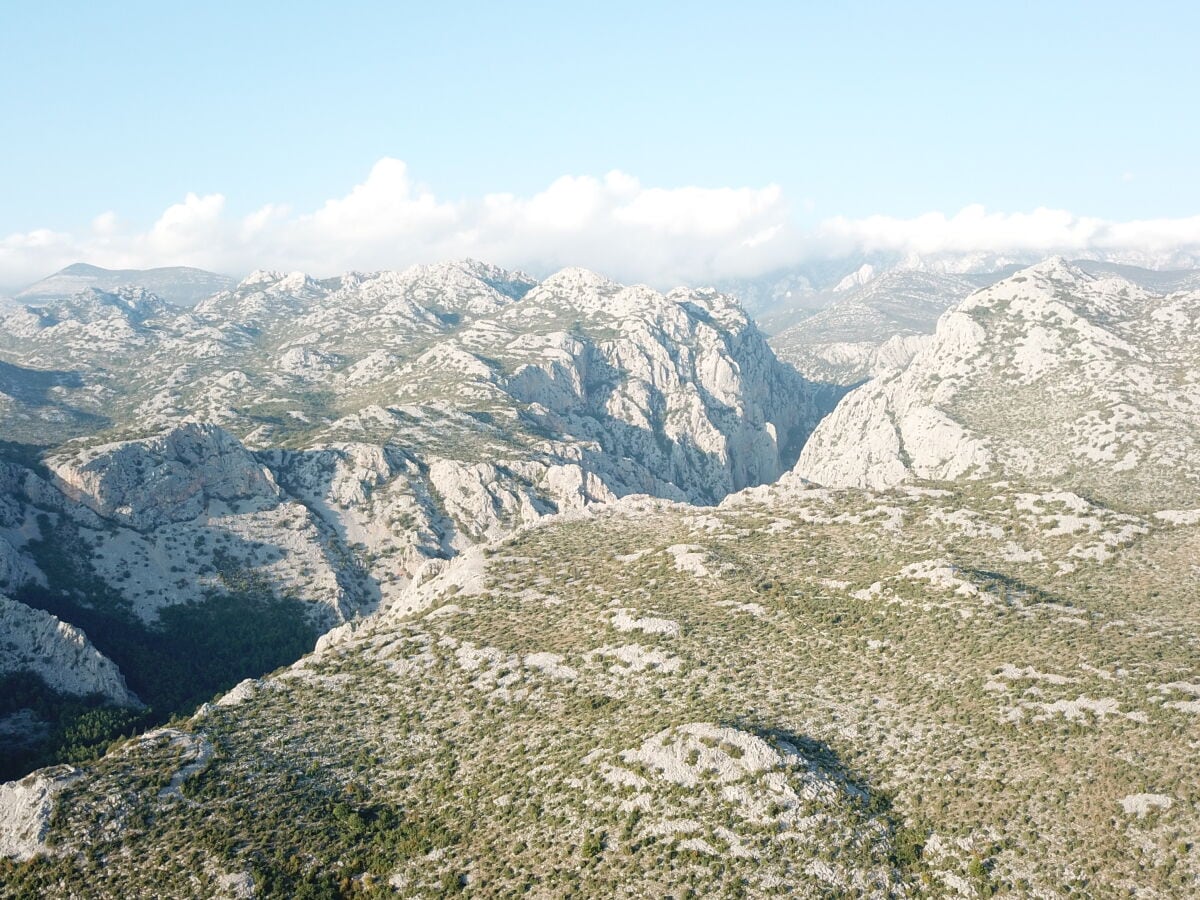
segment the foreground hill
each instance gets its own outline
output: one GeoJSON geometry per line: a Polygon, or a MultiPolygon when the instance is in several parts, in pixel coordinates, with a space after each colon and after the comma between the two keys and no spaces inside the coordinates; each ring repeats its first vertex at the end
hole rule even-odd
{"type": "Polygon", "coordinates": [[[8,894],[207,896],[424,896],[461,888],[478,896],[829,895],[983,897],[1002,889],[1021,896],[1185,896],[1200,872],[1191,843],[1200,826],[1200,775],[1191,749],[1200,685],[1195,643],[1200,595],[1188,570],[1200,551],[1200,529],[1106,511],[1074,495],[983,483],[958,489],[913,488],[881,494],[782,487],[756,489],[708,510],[629,500],[595,516],[545,523],[461,559],[374,618],[328,634],[315,654],[264,681],[248,682],[190,720],[129,742],[82,771],[48,771],[0,789],[0,847],[17,859],[44,854],[3,871],[8,894]]]}

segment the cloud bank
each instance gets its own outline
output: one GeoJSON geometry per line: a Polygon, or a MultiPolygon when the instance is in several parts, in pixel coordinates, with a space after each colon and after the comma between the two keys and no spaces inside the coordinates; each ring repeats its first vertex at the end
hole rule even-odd
{"type": "Polygon", "coordinates": [[[565,175],[530,197],[499,193],[464,202],[447,202],[414,181],[403,161],[386,157],[377,162],[363,182],[311,212],[273,203],[242,217],[228,214],[223,194],[189,195],[166,210],[147,230],[128,228],[113,211],[98,215],[84,234],[41,229],[0,237],[0,290],[14,290],[75,261],[115,268],[191,265],[237,275],[265,267],[327,275],[354,269],[367,271],[468,256],[541,274],[569,265],[583,265],[624,281],[641,281],[660,286],[750,277],[816,259],[876,254],[933,259],[946,256],[1095,255],[1159,267],[1200,259],[1200,217],[1116,222],[1047,209],[1024,213],[991,212],[973,205],[951,215],[935,212],[907,219],[884,216],[828,219],[809,229],[797,228],[782,189],[777,184],[759,188],[651,188],[617,170],[602,177],[565,175]]]}

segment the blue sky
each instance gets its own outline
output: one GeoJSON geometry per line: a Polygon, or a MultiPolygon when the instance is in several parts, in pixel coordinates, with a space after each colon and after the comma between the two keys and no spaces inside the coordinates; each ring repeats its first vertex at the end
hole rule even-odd
{"type": "Polygon", "coordinates": [[[349,193],[384,157],[404,161],[411,188],[447,204],[470,204],[497,193],[529,199],[565,175],[597,178],[619,169],[647,189],[778,189],[786,227],[811,228],[833,217],[952,215],[972,204],[1010,214],[1047,208],[1110,221],[1195,217],[1200,211],[1200,116],[1196,116],[1200,6],[1190,3],[511,3],[57,3],[0,1],[0,230],[12,271],[19,236],[46,229],[86,250],[96,215],[113,213],[99,231],[124,233],[130,241],[188,195],[222,197],[220,216],[233,221],[273,204],[301,215],[349,193]]]}

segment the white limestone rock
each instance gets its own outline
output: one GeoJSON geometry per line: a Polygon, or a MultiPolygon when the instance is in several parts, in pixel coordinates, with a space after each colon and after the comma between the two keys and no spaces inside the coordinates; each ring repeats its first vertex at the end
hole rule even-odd
{"type": "Polygon", "coordinates": [[[97,650],[81,630],[44,611],[35,609],[0,594],[0,673],[30,671],[40,676],[52,689],[63,693],[84,696],[98,693],[114,705],[141,706],[140,701],[128,688],[116,664],[97,650]]]}
{"type": "Polygon", "coordinates": [[[189,421],[153,439],[109,444],[50,459],[50,467],[65,494],[103,517],[142,530],[197,518],[212,500],[262,505],[276,503],[281,495],[271,474],[231,435],[217,426],[189,421]]]}
{"type": "Polygon", "coordinates": [[[973,294],[941,317],[933,338],[902,371],[873,380],[850,393],[814,431],[793,472],[801,478],[832,487],[888,488],[907,480],[999,476],[1066,485],[1102,497],[1149,504],[1186,506],[1200,500],[1200,444],[1193,425],[1200,416],[1200,292],[1156,295],[1119,276],[1094,276],[1055,257],[973,294]]]}
{"type": "Polygon", "coordinates": [[[1145,817],[1155,810],[1169,810],[1174,804],[1172,798],[1167,795],[1148,793],[1126,795],[1118,801],[1126,815],[1133,815],[1140,819],[1145,817]]]}
{"type": "Polygon", "coordinates": [[[0,784],[0,856],[23,862],[37,855],[51,851],[46,841],[56,794],[81,775],[71,766],[58,766],[37,771],[18,781],[0,784]]]}

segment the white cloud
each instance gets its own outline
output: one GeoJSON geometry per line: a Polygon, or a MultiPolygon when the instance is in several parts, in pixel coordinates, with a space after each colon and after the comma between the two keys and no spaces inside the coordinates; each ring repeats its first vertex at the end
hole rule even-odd
{"type": "Polygon", "coordinates": [[[118,220],[115,211],[107,211],[93,218],[92,225],[93,232],[98,236],[105,236],[113,234],[117,231],[118,225],[118,220]]]}
{"type": "Polygon", "coordinates": [[[416,262],[469,256],[542,274],[567,265],[585,265],[624,281],[646,281],[659,286],[751,276],[819,257],[877,253],[929,256],[953,254],[1105,254],[1154,265],[1200,254],[1200,218],[1114,222],[1045,208],[1023,213],[994,212],[974,204],[950,215],[938,211],[907,219],[885,216],[828,219],[808,231],[797,229],[781,187],[647,187],[630,174],[614,171],[602,176],[562,176],[531,196],[496,193],[471,201],[447,202],[413,180],[404,162],[386,157],[377,162],[363,182],[312,211],[296,211],[284,203],[271,203],[245,216],[232,216],[223,194],[190,195],[169,207],[148,229],[134,230],[112,210],[98,215],[87,232],[72,234],[44,228],[0,237],[0,285],[14,290],[70,263],[80,260],[114,268],[191,264],[238,275],[262,266],[327,275],[351,269],[397,268],[416,262]]]}
{"type": "Polygon", "coordinates": [[[971,205],[951,216],[936,212],[909,219],[875,216],[855,220],[839,217],[825,221],[817,230],[812,243],[824,252],[888,252],[933,257],[958,254],[1028,255],[1056,253],[1105,256],[1138,264],[1163,265],[1200,256],[1200,217],[1114,222],[1094,217],[1080,217],[1066,211],[1040,208],[1030,213],[987,212],[981,205],[971,205]]]}
{"type": "Polygon", "coordinates": [[[736,234],[743,230],[746,223],[770,216],[781,205],[782,193],[778,186],[773,185],[763,189],[707,189],[688,187],[674,190],[654,189],[641,190],[626,203],[614,209],[614,219],[623,224],[647,228],[675,235],[722,236],[736,234]]]}
{"type": "Polygon", "coordinates": [[[223,241],[226,225],[221,216],[225,206],[225,197],[219,194],[200,196],[190,192],[183,202],[168,207],[144,237],[134,239],[145,243],[145,253],[160,258],[192,258],[213,251],[216,243],[223,241]]]}
{"type": "Polygon", "coordinates": [[[354,187],[346,197],[329,200],[313,214],[300,217],[295,224],[299,231],[318,238],[342,235],[347,242],[385,240],[431,229],[435,230],[454,225],[459,214],[453,205],[441,203],[429,192],[415,186],[409,178],[406,164],[400,160],[385,158],[375,164],[365,182],[354,187]]]}

